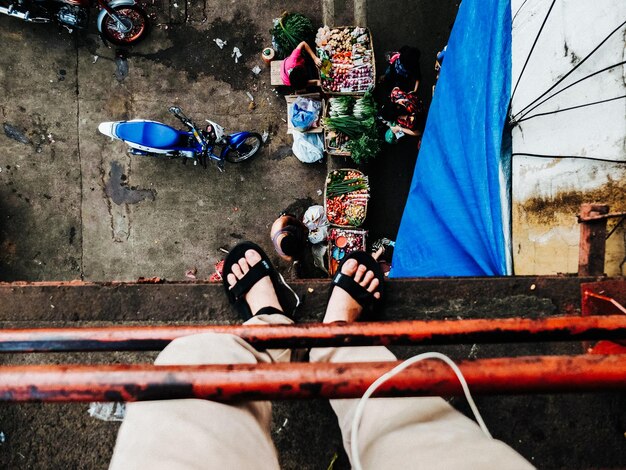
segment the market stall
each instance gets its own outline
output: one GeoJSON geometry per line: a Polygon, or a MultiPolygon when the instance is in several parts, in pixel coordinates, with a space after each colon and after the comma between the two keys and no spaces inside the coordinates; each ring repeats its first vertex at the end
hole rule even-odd
{"type": "Polygon", "coordinates": [[[324,26],[318,30],[316,37],[316,46],[323,63],[321,70],[321,82],[322,90],[328,94],[361,94],[374,89],[376,73],[372,37],[368,29],[359,27],[343,27],[331,28],[324,26]]]}
{"type": "Polygon", "coordinates": [[[335,273],[342,259],[348,254],[354,251],[364,251],[366,247],[366,239],[367,231],[360,228],[364,222],[367,214],[367,208],[369,197],[369,179],[360,171],[352,169],[338,169],[328,173],[325,186],[324,203],[327,219],[331,226],[328,232],[328,270],[331,275],[335,273]]]}

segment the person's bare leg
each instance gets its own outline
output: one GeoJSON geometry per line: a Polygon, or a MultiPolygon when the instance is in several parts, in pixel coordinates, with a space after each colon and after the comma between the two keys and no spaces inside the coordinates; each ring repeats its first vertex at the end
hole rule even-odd
{"type": "MultiPolygon", "coordinates": [[[[269,276],[265,276],[256,283],[245,296],[245,299],[248,304],[253,315],[254,315],[261,309],[265,307],[272,307],[282,312],[282,308],[280,304],[272,282],[269,276]]],[[[245,257],[240,259],[238,264],[234,264],[231,269],[233,271],[227,275],[227,280],[232,289],[238,280],[243,278],[250,268],[261,261],[261,255],[254,250],[250,249],[245,252],[245,257]]]]}
{"type": "MultiPolygon", "coordinates": [[[[332,292],[323,321],[325,323],[331,323],[340,321],[345,322],[351,322],[357,320],[363,309],[347,292],[340,288],[335,288],[332,292]]],[[[368,271],[366,266],[358,264],[357,259],[348,259],[342,266],[341,272],[354,278],[354,280],[371,293],[378,299],[380,298],[380,292],[378,292],[379,282],[372,271],[368,271]]]]}
{"type": "MultiPolygon", "coordinates": [[[[243,324],[254,325],[287,324],[291,324],[294,322],[286,316],[278,313],[256,315],[260,310],[267,307],[271,307],[281,312],[283,311],[272,282],[269,276],[265,276],[256,283],[245,296],[246,301],[250,307],[253,316],[243,324]]],[[[249,271],[252,266],[261,261],[261,257],[254,249],[246,250],[245,257],[239,260],[238,265],[233,265],[232,272],[227,275],[227,280],[231,288],[249,271]]],[[[292,350],[283,348],[281,349],[267,349],[263,352],[270,358],[272,362],[290,362],[292,355],[292,350]]]]}
{"type": "MultiPolygon", "coordinates": [[[[236,468],[277,470],[279,466],[275,448],[270,436],[271,404],[266,401],[243,402],[235,404],[227,404],[197,399],[185,399],[128,403],[126,417],[120,429],[110,467],[112,469],[151,469],[151,470],[183,468],[190,469],[219,469],[236,468]]],[[[289,349],[258,351],[239,337],[223,334],[201,334],[176,339],[163,350],[154,362],[158,365],[237,364],[251,364],[289,361],[291,353],[289,349]]],[[[258,281],[245,296],[253,315],[266,306],[282,311],[270,278],[266,276],[258,281]]],[[[228,282],[232,286],[247,273],[252,266],[261,260],[260,254],[249,249],[227,277],[228,282]]],[[[293,322],[282,314],[254,315],[246,324],[288,324],[293,322]]]]}
{"type": "MultiPolygon", "coordinates": [[[[460,413],[439,397],[421,397],[417,398],[375,398],[368,401],[361,421],[359,451],[364,469],[450,469],[527,469],[533,467],[513,450],[501,442],[486,437],[475,423],[460,413]]],[[[384,346],[367,347],[317,348],[310,351],[310,362],[332,362],[336,363],[393,361],[397,358],[384,346]]],[[[337,285],[332,291],[323,322],[350,322],[358,320],[363,308],[346,292],[337,285]]],[[[345,449],[350,457],[352,423],[359,399],[339,399],[329,401],[337,416],[343,439],[345,449]]],[[[353,259],[345,262],[341,270],[342,274],[353,276],[356,282],[379,298],[379,282],[368,269],[353,259]]]]}

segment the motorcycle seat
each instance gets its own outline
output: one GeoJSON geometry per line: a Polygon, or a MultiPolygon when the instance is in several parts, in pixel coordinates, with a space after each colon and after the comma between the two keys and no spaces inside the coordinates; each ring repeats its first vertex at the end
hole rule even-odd
{"type": "Polygon", "coordinates": [[[119,138],[148,147],[158,148],[162,149],[165,148],[176,147],[176,144],[180,141],[182,133],[166,125],[160,123],[147,121],[126,121],[118,124],[115,131],[119,138]]]}

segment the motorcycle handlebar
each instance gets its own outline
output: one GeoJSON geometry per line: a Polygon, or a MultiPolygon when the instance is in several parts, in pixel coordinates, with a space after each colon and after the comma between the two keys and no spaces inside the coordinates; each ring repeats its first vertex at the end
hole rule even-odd
{"type": "Polygon", "coordinates": [[[200,134],[191,120],[185,116],[180,107],[174,106],[169,107],[169,112],[173,114],[183,123],[191,129],[195,139],[202,147],[202,153],[205,154],[207,145],[203,138],[200,134]]]}
{"type": "Polygon", "coordinates": [[[169,108],[169,112],[171,113],[182,122],[186,125],[190,127],[194,127],[192,122],[182,111],[180,107],[173,106],[169,108]]]}

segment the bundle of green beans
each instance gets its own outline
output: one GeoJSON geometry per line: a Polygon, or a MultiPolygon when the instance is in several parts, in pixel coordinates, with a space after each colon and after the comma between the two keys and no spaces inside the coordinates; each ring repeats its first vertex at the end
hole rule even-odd
{"type": "Polygon", "coordinates": [[[369,186],[366,178],[358,177],[360,178],[355,178],[339,181],[334,182],[328,185],[326,189],[326,193],[327,197],[333,197],[338,196],[359,190],[364,189],[368,190],[369,186]]]}
{"type": "Polygon", "coordinates": [[[284,13],[270,32],[272,35],[280,58],[288,57],[301,41],[311,42],[315,34],[313,23],[308,17],[298,13],[284,13]]]}
{"type": "Polygon", "coordinates": [[[351,139],[356,139],[365,133],[376,127],[374,118],[363,120],[358,119],[353,116],[342,116],[340,117],[328,117],[323,119],[323,125],[328,129],[343,133],[351,139]]]}

